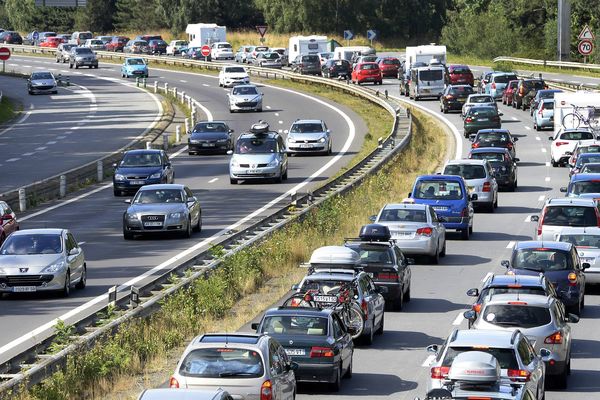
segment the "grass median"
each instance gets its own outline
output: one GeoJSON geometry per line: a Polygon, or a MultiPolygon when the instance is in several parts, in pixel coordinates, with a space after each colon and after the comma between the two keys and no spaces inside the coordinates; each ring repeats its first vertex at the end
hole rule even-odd
{"type": "Polygon", "coordinates": [[[2,96],[2,100],[0,102],[0,125],[4,124],[10,121],[17,115],[18,111],[15,106],[15,105],[10,99],[5,96],[2,96]]]}

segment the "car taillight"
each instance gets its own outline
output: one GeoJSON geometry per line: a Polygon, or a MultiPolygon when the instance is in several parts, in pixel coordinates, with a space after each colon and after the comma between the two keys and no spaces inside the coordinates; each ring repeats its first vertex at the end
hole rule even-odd
{"type": "Polygon", "coordinates": [[[465,120],[465,122],[472,122],[473,120],[473,118],[471,117],[467,117],[465,120]]]}
{"type": "Polygon", "coordinates": [[[561,332],[558,331],[554,333],[545,338],[544,343],[547,344],[562,344],[563,340],[563,337],[561,332]]]}
{"type": "Polygon", "coordinates": [[[508,369],[507,374],[511,381],[517,381],[524,382],[522,381],[528,382],[530,379],[530,372],[526,370],[508,369]]]}
{"type": "Polygon", "coordinates": [[[524,96],[524,88],[522,85],[519,89],[519,94],[520,96],[524,96]]]}
{"type": "Polygon", "coordinates": [[[260,400],[272,400],[273,396],[272,395],[272,385],[270,380],[265,380],[261,386],[260,395],[260,400]]]}
{"type": "Polygon", "coordinates": [[[398,274],[396,273],[379,273],[377,276],[378,279],[385,280],[398,280],[398,274]]]}
{"type": "Polygon", "coordinates": [[[577,284],[577,275],[574,273],[572,272],[568,274],[569,287],[570,286],[576,286],[577,284]]]}
{"type": "Polygon", "coordinates": [[[364,319],[367,320],[369,315],[368,314],[368,304],[366,300],[364,298],[361,303],[361,308],[363,312],[364,316],[364,319]]]}
{"type": "Polygon", "coordinates": [[[544,218],[545,217],[545,213],[544,211],[539,219],[539,221],[537,229],[537,234],[538,236],[542,235],[542,231],[544,218]]]}
{"type": "Polygon", "coordinates": [[[169,383],[169,387],[172,388],[180,388],[179,383],[175,377],[171,377],[169,383]]]}
{"type": "Polygon", "coordinates": [[[312,347],[310,353],[310,358],[333,357],[334,357],[334,353],[332,349],[327,347],[320,347],[316,346],[318,347],[312,347]]]}
{"type": "Polygon", "coordinates": [[[428,227],[424,227],[417,229],[416,234],[417,232],[417,235],[427,236],[431,236],[432,232],[432,228],[428,227]]]}
{"type": "Polygon", "coordinates": [[[434,379],[444,379],[448,375],[450,368],[451,367],[432,367],[431,370],[431,378],[434,379]]]}
{"type": "Polygon", "coordinates": [[[510,143],[507,144],[507,148],[510,150],[512,150],[513,146],[513,143],[508,142],[510,143]]]}
{"type": "Polygon", "coordinates": [[[492,83],[491,86],[492,89],[496,89],[496,84],[494,83],[492,83]]]}
{"type": "Polygon", "coordinates": [[[545,108],[544,107],[543,102],[538,112],[539,115],[542,115],[545,108]]]}
{"type": "Polygon", "coordinates": [[[491,186],[490,182],[484,182],[482,191],[485,192],[490,192],[491,190],[491,186]]]}
{"type": "Polygon", "coordinates": [[[450,100],[454,98],[455,97],[451,95],[447,95],[444,97],[448,100],[450,100]]]}
{"type": "Polygon", "coordinates": [[[570,143],[568,142],[556,142],[556,146],[568,145],[570,143]]]}
{"type": "Polygon", "coordinates": [[[480,313],[482,306],[482,304],[481,303],[477,303],[472,305],[472,309],[477,313],[480,313]]]}
{"type": "Polygon", "coordinates": [[[469,212],[467,207],[465,207],[461,212],[461,217],[467,217],[469,216],[469,212]]]}
{"type": "Polygon", "coordinates": [[[472,143],[471,147],[474,148],[478,148],[480,145],[480,143],[478,142],[474,142],[476,143],[472,143]]]}

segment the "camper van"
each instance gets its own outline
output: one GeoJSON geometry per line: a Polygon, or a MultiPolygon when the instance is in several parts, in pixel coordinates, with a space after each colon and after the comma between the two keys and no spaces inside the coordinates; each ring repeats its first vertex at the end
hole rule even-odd
{"type": "Polygon", "coordinates": [[[427,65],[435,64],[436,65],[446,65],[446,46],[442,45],[422,45],[418,46],[410,46],[406,47],[406,61],[405,68],[410,69],[416,63],[423,63],[427,65]]]}
{"type": "Polygon", "coordinates": [[[409,96],[411,99],[418,100],[422,98],[429,98],[433,97],[439,99],[445,87],[445,67],[441,66],[429,66],[425,67],[412,68],[410,71],[409,92],[409,96]]]}
{"type": "Polygon", "coordinates": [[[334,51],[334,59],[345,60],[351,62],[354,56],[356,55],[360,56],[365,55],[375,55],[376,53],[374,49],[370,47],[366,46],[349,46],[347,47],[337,47],[334,51]]]}
{"type": "Polygon", "coordinates": [[[188,36],[189,48],[196,47],[200,47],[204,45],[211,45],[217,42],[226,42],[226,27],[213,24],[200,23],[196,24],[188,24],[186,28],[186,33],[188,36]]]}
{"type": "Polygon", "coordinates": [[[289,38],[289,45],[288,58],[290,62],[296,58],[299,54],[306,55],[328,52],[328,46],[329,44],[327,36],[317,36],[314,35],[310,36],[294,36],[289,38]]]}

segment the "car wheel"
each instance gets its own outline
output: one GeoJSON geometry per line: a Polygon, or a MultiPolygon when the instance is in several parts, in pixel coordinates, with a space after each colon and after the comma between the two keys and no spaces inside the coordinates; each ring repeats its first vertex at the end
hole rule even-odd
{"type": "Polygon", "coordinates": [[[348,379],[352,378],[353,370],[353,354],[351,354],[350,359],[350,363],[346,372],[344,375],[344,378],[348,379]]]}
{"type": "Polygon", "coordinates": [[[61,297],[68,297],[70,294],[71,286],[70,271],[67,270],[65,278],[65,281],[63,289],[60,291],[61,297]]]}
{"type": "Polygon", "coordinates": [[[494,213],[496,206],[495,207],[495,202],[493,201],[488,204],[487,209],[489,213],[494,213]]]}
{"type": "Polygon", "coordinates": [[[436,247],[435,254],[429,257],[432,264],[437,265],[439,262],[439,257],[440,259],[439,252],[440,254],[439,249],[440,248],[436,247]]]}
{"type": "Polygon", "coordinates": [[[283,172],[284,171],[280,170],[280,174],[274,179],[275,183],[281,183],[283,180],[283,172]]]}
{"type": "MultiPolygon", "coordinates": [[[[567,388],[568,374],[568,366],[566,366],[563,372],[557,376],[556,377],[554,381],[556,385],[557,389],[561,389],[563,390],[567,388]]],[[[567,364],[570,365],[570,359],[567,364]]]]}
{"type": "Polygon", "coordinates": [[[73,68],[73,64],[70,63],[69,66],[70,70],[71,69],[73,68]]]}
{"type": "Polygon", "coordinates": [[[193,230],[196,232],[201,232],[202,228],[202,218],[201,213],[198,217],[198,220],[196,225],[193,230]]]}
{"type": "Polygon", "coordinates": [[[238,180],[236,179],[230,178],[230,184],[234,185],[238,184],[238,180]]]}
{"type": "Polygon", "coordinates": [[[583,310],[585,306],[585,293],[584,296],[583,295],[581,301],[580,305],[580,309],[582,309],[583,310]]]}
{"type": "Polygon", "coordinates": [[[76,64],[74,64],[76,70],[77,69],[80,67],[76,64]]]}
{"type": "Polygon", "coordinates": [[[123,236],[124,240],[133,240],[134,236],[133,233],[126,230],[124,226],[123,231],[123,236]]]}
{"type": "Polygon", "coordinates": [[[402,311],[404,303],[404,294],[401,290],[400,292],[400,296],[394,300],[393,305],[393,309],[396,311],[402,311]]]}
{"type": "Polygon", "coordinates": [[[384,313],[381,320],[380,325],[376,331],[375,333],[378,335],[382,335],[384,333],[385,317],[385,313],[384,313]]]}
{"type": "Polygon", "coordinates": [[[363,344],[368,345],[372,345],[374,340],[375,328],[375,322],[373,317],[371,329],[369,331],[368,335],[363,336],[362,340],[363,344]]]}
{"type": "Polygon", "coordinates": [[[469,240],[470,234],[470,228],[465,229],[461,230],[461,239],[464,240],[469,240]]]}
{"type": "Polygon", "coordinates": [[[448,113],[448,109],[447,108],[443,108],[442,110],[444,114],[447,114],[448,113]]]}
{"type": "Polygon", "coordinates": [[[336,377],[334,381],[335,382],[330,383],[329,386],[331,391],[334,392],[339,392],[341,389],[341,379],[342,381],[341,364],[337,369],[336,377]]]}
{"type": "Polygon", "coordinates": [[[185,229],[182,233],[183,238],[191,238],[192,234],[192,225],[191,220],[192,219],[188,218],[188,222],[185,229]]]}
{"type": "MultiPolygon", "coordinates": [[[[410,281],[408,287],[408,288],[405,294],[404,292],[404,301],[406,302],[410,302],[411,300],[411,288],[410,281]]],[[[445,246],[444,247],[445,249],[445,246]]]]}
{"type": "Polygon", "coordinates": [[[441,251],[440,252],[440,257],[445,257],[446,255],[446,242],[444,239],[444,243],[441,251]]]}
{"type": "Polygon", "coordinates": [[[58,58],[56,58],[56,63],[59,63],[60,61],[60,59],[58,58]]]}
{"type": "Polygon", "coordinates": [[[87,281],[87,269],[85,264],[84,263],[80,280],[79,281],[76,286],[77,289],[83,289],[86,287],[87,281]]]}
{"type": "Polygon", "coordinates": [[[496,195],[496,198],[493,204],[494,209],[495,208],[498,208],[498,198],[496,195]]]}
{"type": "Polygon", "coordinates": [[[28,89],[28,94],[31,95],[33,95],[33,91],[29,90],[28,89]]]}
{"type": "Polygon", "coordinates": [[[469,230],[469,234],[472,235],[473,233],[473,225],[472,225],[468,228],[469,230]]]}
{"type": "Polygon", "coordinates": [[[284,171],[282,178],[284,179],[282,180],[287,180],[288,178],[288,169],[286,167],[285,173],[284,171]]]}
{"type": "Polygon", "coordinates": [[[553,167],[558,167],[559,165],[559,163],[552,159],[551,158],[551,163],[553,167]]]}

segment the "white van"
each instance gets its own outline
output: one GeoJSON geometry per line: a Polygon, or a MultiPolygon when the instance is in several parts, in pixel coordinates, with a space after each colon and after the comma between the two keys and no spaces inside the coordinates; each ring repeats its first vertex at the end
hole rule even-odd
{"type": "Polygon", "coordinates": [[[94,38],[92,32],[87,31],[83,31],[81,32],[74,32],[71,36],[71,40],[68,42],[80,46],[82,46],[85,42],[86,40],[94,38]]]}
{"type": "Polygon", "coordinates": [[[289,42],[288,58],[291,63],[298,55],[309,55],[321,53],[328,51],[328,40],[327,36],[319,36],[314,35],[310,36],[296,36],[290,37],[289,42]]]}
{"type": "Polygon", "coordinates": [[[411,68],[411,75],[409,85],[409,96],[411,99],[418,100],[421,98],[433,97],[439,99],[445,87],[445,68],[442,66],[430,66],[426,67],[411,68]]]}

